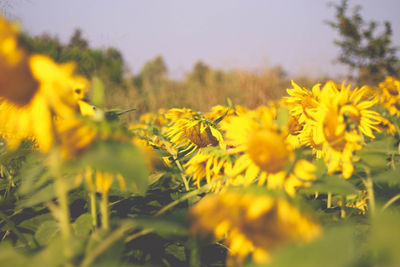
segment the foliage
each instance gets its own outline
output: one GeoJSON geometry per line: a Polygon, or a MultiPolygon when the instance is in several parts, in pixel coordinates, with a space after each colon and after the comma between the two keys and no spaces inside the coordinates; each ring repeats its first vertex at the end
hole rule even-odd
{"type": "Polygon", "coordinates": [[[396,55],[398,48],[392,45],[392,30],[390,22],[385,21],[383,31],[377,34],[377,30],[379,25],[376,21],[365,22],[360,13],[361,7],[357,5],[353,10],[353,14],[348,15],[348,0],[342,0],[340,4],[332,4],[336,11],[335,20],[327,23],[334,29],[337,30],[341,40],[335,41],[335,44],[340,47],[341,52],[338,58],[338,62],[347,65],[351,71],[356,71],[356,77],[358,82],[362,84],[375,84],[384,79],[385,76],[389,75],[398,77],[400,68],[399,60],[396,55]]]}
{"type": "Polygon", "coordinates": [[[32,53],[40,53],[48,56],[59,63],[63,63],[72,61],[77,63],[77,72],[89,78],[96,75],[102,78],[104,82],[109,83],[114,86],[122,86],[124,71],[124,61],[122,55],[117,49],[110,47],[104,50],[100,49],[94,49],[89,47],[89,41],[82,37],[82,32],[80,29],[76,29],[70,39],[68,44],[62,44],[57,37],[53,37],[47,34],[35,37],[31,37],[25,33],[21,33],[20,37],[22,45],[28,51],[32,53]]]}

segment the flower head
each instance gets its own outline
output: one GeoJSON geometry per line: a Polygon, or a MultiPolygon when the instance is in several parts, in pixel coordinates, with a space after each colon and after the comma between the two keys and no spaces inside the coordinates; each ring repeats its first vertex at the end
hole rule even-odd
{"type": "Polygon", "coordinates": [[[282,198],[273,197],[268,195],[234,192],[236,191],[228,191],[218,194],[212,194],[208,195],[201,200],[191,209],[190,214],[193,220],[191,231],[193,233],[212,234],[219,239],[225,239],[225,244],[229,247],[227,265],[237,266],[243,263],[247,256],[251,254],[255,262],[260,263],[264,263],[268,262],[271,256],[271,250],[275,249],[281,245],[288,242],[299,241],[309,241],[319,236],[321,231],[320,226],[308,217],[303,214],[286,200],[282,198]]]}
{"type": "Polygon", "coordinates": [[[165,116],[172,121],[167,132],[167,136],[170,137],[170,141],[178,147],[182,147],[187,146],[187,150],[200,147],[200,148],[208,146],[215,146],[219,145],[223,147],[224,142],[221,134],[214,124],[205,118],[199,113],[197,113],[189,109],[171,109],[165,116]]]}

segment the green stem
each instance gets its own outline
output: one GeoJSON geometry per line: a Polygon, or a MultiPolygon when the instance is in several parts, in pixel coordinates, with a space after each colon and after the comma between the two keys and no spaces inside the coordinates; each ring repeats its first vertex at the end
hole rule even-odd
{"type": "Polygon", "coordinates": [[[64,254],[66,258],[66,262],[67,262],[66,266],[69,266],[68,262],[72,259],[73,254],[72,250],[71,235],[70,214],[68,200],[68,186],[62,178],[63,177],[57,177],[55,183],[56,191],[58,199],[60,211],[59,216],[61,230],[61,234],[64,241],[64,254]]]}
{"type": "Polygon", "coordinates": [[[89,193],[90,201],[90,208],[92,219],[92,223],[94,228],[97,228],[98,224],[97,215],[96,196],[96,195],[95,191],[91,190],[89,193]]]}
{"type": "Polygon", "coordinates": [[[181,175],[186,191],[190,191],[189,183],[188,182],[185,175],[184,174],[184,170],[180,163],[178,159],[178,157],[173,151],[167,142],[163,141],[163,143],[165,146],[169,154],[170,153],[173,157],[174,161],[180,171],[181,175]]]}
{"type": "Polygon", "coordinates": [[[112,233],[106,238],[100,242],[98,246],[94,248],[91,252],[87,253],[85,257],[82,262],[81,267],[87,267],[91,265],[99,256],[116,242],[125,236],[126,232],[132,229],[134,227],[131,225],[124,225],[112,233]]]}
{"type": "Polygon", "coordinates": [[[145,229],[143,230],[142,230],[129,236],[126,238],[125,239],[125,243],[127,243],[137,238],[148,234],[149,233],[153,232],[155,230],[153,229],[145,229]]]}
{"type": "Polygon", "coordinates": [[[108,193],[104,192],[103,194],[102,192],[102,198],[100,203],[101,221],[102,226],[101,224],[102,229],[107,230],[109,229],[109,208],[108,193]]]}
{"type": "Polygon", "coordinates": [[[206,185],[199,189],[191,191],[191,192],[185,194],[185,195],[178,199],[166,205],[155,214],[155,216],[158,216],[162,214],[171,208],[188,199],[208,190],[209,186],[209,184],[206,185]]]}
{"type": "Polygon", "coordinates": [[[185,175],[184,174],[184,170],[179,161],[177,160],[179,159],[175,159],[175,162],[178,167],[180,170],[182,179],[184,183],[186,191],[190,191],[189,184],[187,180],[185,175]]]}
{"type": "Polygon", "coordinates": [[[368,175],[368,178],[364,180],[364,184],[367,190],[368,194],[369,204],[369,209],[372,217],[373,216],[374,216],[376,208],[375,207],[375,201],[373,185],[373,181],[368,175]]]}
{"type": "Polygon", "coordinates": [[[345,211],[346,203],[346,198],[345,196],[341,196],[342,200],[341,203],[340,216],[343,220],[346,216],[346,209],[345,211]]]}
{"type": "Polygon", "coordinates": [[[327,199],[327,209],[330,209],[332,205],[332,193],[330,192],[328,192],[327,199]]]}
{"type": "Polygon", "coordinates": [[[62,238],[64,242],[64,254],[66,261],[65,266],[72,266],[71,259],[72,261],[73,254],[71,234],[70,215],[68,199],[68,195],[69,187],[66,181],[62,176],[61,171],[61,160],[59,151],[56,148],[54,152],[51,156],[51,165],[55,179],[55,189],[57,196],[59,205],[58,214],[58,219],[60,223],[61,232],[62,238]]]}
{"type": "Polygon", "coordinates": [[[381,210],[382,213],[385,210],[392,204],[399,199],[400,199],[400,194],[397,194],[397,195],[393,197],[385,204],[381,210]]]}
{"type": "Polygon", "coordinates": [[[10,231],[14,233],[25,245],[26,246],[30,248],[31,247],[29,243],[23,234],[19,231],[15,225],[15,223],[11,220],[10,219],[12,216],[7,217],[4,213],[0,211],[0,217],[7,225],[9,229],[7,230],[5,236],[4,234],[3,239],[6,237],[7,231],[10,231]]]}

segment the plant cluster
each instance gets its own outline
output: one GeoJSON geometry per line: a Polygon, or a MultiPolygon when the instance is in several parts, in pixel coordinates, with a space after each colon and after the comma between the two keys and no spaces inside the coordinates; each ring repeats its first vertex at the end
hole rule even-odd
{"type": "Polygon", "coordinates": [[[199,112],[189,108],[175,108],[144,114],[135,123],[123,124],[117,118],[128,110],[104,110],[104,87],[98,78],[88,79],[75,73],[75,65],[71,63],[60,64],[43,55],[29,53],[20,47],[15,26],[0,18],[0,258],[6,266],[327,266],[396,266],[400,264],[398,222],[400,218],[399,143],[400,81],[390,75],[376,86],[353,87],[349,84],[330,81],[307,89],[293,82],[285,97],[254,109],[232,104],[213,106],[209,112],[199,112]],[[92,92],[90,100],[85,94],[90,88],[92,92]]]}

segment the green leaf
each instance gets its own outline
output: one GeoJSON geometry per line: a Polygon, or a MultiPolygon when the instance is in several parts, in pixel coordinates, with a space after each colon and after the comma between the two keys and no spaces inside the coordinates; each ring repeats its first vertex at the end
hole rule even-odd
{"type": "Polygon", "coordinates": [[[172,245],[167,246],[165,250],[165,253],[169,254],[173,256],[177,259],[184,262],[186,259],[185,249],[183,246],[179,246],[175,244],[170,244],[172,245]]]}
{"type": "Polygon", "coordinates": [[[105,111],[105,118],[109,121],[113,121],[118,119],[119,117],[120,116],[126,113],[136,110],[136,108],[131,108],[129,109],[123,109],[125,110],[119,109],[113,109],[105,111]]]}
{"type": "Polygon", "coordinates": [[[17,207],[20,208],[25,208],[34,206],[51,200],[57,197],[55,191],[54,186],[53,184],[49,184],[42,188],[41,188],[32,194],[28,195],[25,196],[18,201],[17,207]]]}
{"type": "Polygon", "coordinates": [[[327,169],[326,165],[324,161],[324,159],[320,158],[322,159],[320,159],[313,161],[314,166],[317,168],[315,172],[316,177],[322,177],[326,175],[327,173],[327,169]]]}
{"type": "Polygon", "coordinates": [[[399,185],[400,183],[400,168],[396,169],[382,172],[380,174],[373,176],[372,175],[372,179],[375,181],[373,182],[379,183],[394,184],[399,185]]]}
{"type": "Polygon", "coordinates": [[[51,213],[44,213],[46,214],[41,214],[32,218],[24,220],[19,225],[18,223],[18,228],[22,228],[29,231],[36,232],[39,227],[43,222],[51,220],[53,217],[51,213]]]}
{"type": "Polygon", "coordinates": [[[45,160],[46,158],[38,152],[36,152],[28,156],[19,174],[21,178],[22,183],[18,191],[20,194],[25,195],[30,194],[34,192],[43,187],[51,181],[50,174],[48,170],[44,165],[45,160]]]}
{"type": "Polygon", "coordinates": [[[346,225],[348,226],[337,227],[326,231],[322,237],[314,242],[309,244],[287,246],[277,250],[273,254],[272,262],[267,265],[257,265],[253,263],[248,265],[248,267],[253,266],[285,266],[308,267],[318,267],[322,266],[326,267],[347,266],[351,266],[351,264],[354,260],[356,256],[356,252],[357,248],[353,239],[354,226],[346,225]]]}
{"type": "Polygon", "coordinates": [[[285,107],[281,106],[279,109],[279,110],[276,121],[277,121],[278,128],[282,130],[283,128],[287,126],[289,119],[289,110],[285,107]]]}
{"type": "Polygon", "coordinates": [[[378,138],[370,142],[366,145],[363,147],[362,152],[371,153],[378,153],[385,154],[398,153],[398,150],[394,148],[396,148],[396,141],[395,137],[389,135],[379,139],[378,138]]]}
{"type": "Polygon", "coordinates": [[[138,218],[133,221],[139,227],[146,229],[151,229],[156,232],[160,235],[165,237],[176,236],[184,236],[188,234],[187,227],[183,223],[185,219],[182,214],[176,213],[163,217],[165,218],[138,218]]]}
{"type": "Polygon", "coordinates": [[[387,159],[387,155],[383,153],[377,152],[370,152],[362,150],[361,151],[357,153],[357,154],[362,162],[374,170],[382,170],[386,168],[388,162],[387,159]]]}
{"type": "Polygon", "coordinates": [[[53,220],[49,220],[41,224],[35,234],[35,237],[37,241],[40,245],[46,245],[48,244],[59,234],[60,230],[59,226],[57,222],[53,220]]]}
{"type": "Polygon", "coordinates": [[[0,261],[3,265],[19,267],[26,267],[28,263],[27,258],[22,254],[14,248],[13,248],[11,244],[3,242],[1,242],[0,247],[0,261]]]}
{"type": "Polygon", "coordinates": [[[400,218],[400,214],[396,213],[392,211],[390,212],[382,213],[377,216],[372,220],[371,235],[370,245],[374,255],[377,265],[384,266],[400,266],[400,242],[399,244],[400,236],[399,226],[400,218]]]}
{"type": "Polygon", "coordinates": [[[76,237],[83,239],[85,239],[89,234],[92,231],[93,227],[92,222],[92,218],[91,214],[87,213],[83,213],[85,214],[80,215],[75,221],[72,226],[75,233],[76,237]]]}
{"type": "Polygon", "coordinates": [[[91,101],[96,107],[103,108],[104,106],[105,100],[105,91],[104,86],[101,80],[97,77],[93,77],[92,82],[92,96],[91,101]]]}
{"type": "Polygon", "coordinates": [[[157,182],[159,179],[165,175],[165,172],[156,172],[158,173],[154,173],[149,176],[149,184],[153,184],[157,182]]]}
{"type": "Polygon", "coordinates": [[[352,184],[345,179],[337,176],[329,176],[322,179],[316,181],[311,187],[299,189],[303,192],[313,193],[317,192],[322,193],[328,193],[346,195],[353,194],[357,192],[357,188],[352,184]]]}
{"type": "Polygon", "coordinates": [[[72,168],[77,167],[83,169],[89,166],[96,170],[117,174],[121,174],[124,178],[127,185],[127,189],[132,192],[143,194],[145,193],[149,182],[148,176],[147,165],[144,156],[140,150],[140,149],[128,143],[124,143],[108,140],[110,141],[100,141],[95,144],[84,154],[79,159],[79,161],[70,162],[72,168]]]}
{"type": "Polygon", "coordinates": [[[63,252],[64,246],[65,246],[64,242],[62,238],[53,238],[44,249],[43,249],[37,253],[32,257],[29,258],[29,266],[61,266],[65,265],[65,256],[63,252]]]}

